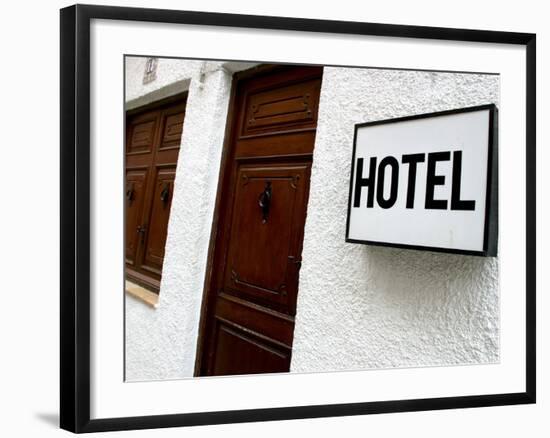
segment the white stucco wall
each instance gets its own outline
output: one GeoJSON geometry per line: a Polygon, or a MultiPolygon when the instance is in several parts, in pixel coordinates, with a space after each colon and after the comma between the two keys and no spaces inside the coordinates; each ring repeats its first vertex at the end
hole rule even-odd
{"type": "MultiPolygon", "coordinates": [[[[498,361],[498,260],[494,259],[362,246],[344,243],[345,226],[354,123],[492,102],[498,103],[498,76],[365,69],[325,68],[323,79],[306,226],[291,371],[302,372],[380,367],[478,363],[498,361]]],[[[126,380],[174,379],[193,376],[198,328],[207,256],[227,114],[232,72],[252,67],[245,64],[159,59],[156,82],[142,85],[145,58],[128,58],[126,68],[126,108],[133,108],[189,89],[188,100],[169,225],[159,304],[155,310],[127,294],[126,301],[126,380]]]]}
{"type": "Polygon", "coordinates": [[[304,242],[291,370],[297,372],[362,369],[373,367],[402,367],[496,362],[499,357],[499,304],[497,259],[358,245],[344,242],[354,124],[364,122],[489,103],[499,103],[499,76],[368,69],[324,68],[323,78],[304,242]]]}

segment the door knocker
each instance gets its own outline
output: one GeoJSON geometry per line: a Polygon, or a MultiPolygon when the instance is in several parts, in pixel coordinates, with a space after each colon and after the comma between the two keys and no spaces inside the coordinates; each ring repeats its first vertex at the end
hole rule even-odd
{"type": "Polygon", "coordinates": [[[161,191],[160,198],[161,201],[166,204],[167,200],[168,202],[170,192],[169,191],[169,187],[170,187],[169,183],[164,183],[163,190],[161,191]]]}
{"type": "Polygon", "coordinates": [[[134,186],[133,182],[132,182],[127,189],[125,197],[130,204],[134,198],[134,186]]]}
{"type": "Polygon", "coordinates": [[[258,204],[262,212],[262,223],[265,224],[268,219],[270,207],[272,196],[272,189],[271,182],[267,180],[264,190],[260,195],[258,204]]]}

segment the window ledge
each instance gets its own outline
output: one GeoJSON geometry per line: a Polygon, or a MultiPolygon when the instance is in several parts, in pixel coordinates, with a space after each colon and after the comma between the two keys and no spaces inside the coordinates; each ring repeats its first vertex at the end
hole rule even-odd
{"type": "Polygon", "coordinates": [[[149,306],[153,308],[157,308],[159,299],[159,295],[144,288],[134,283],[125,280],[125,289],[128,294],[134,297],[143,302],[149,306]]]}

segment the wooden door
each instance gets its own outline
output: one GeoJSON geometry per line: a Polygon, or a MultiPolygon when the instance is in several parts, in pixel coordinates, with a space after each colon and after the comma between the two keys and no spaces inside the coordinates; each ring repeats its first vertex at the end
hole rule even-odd
{"type": "Polygon", "coordinates": [[[127,116],[126,159],[126,277],[130,280],[142,285],[155,292],[159,291],[169,215],[170,211],[176,167],[179,151],[186,103],[180,98],[177,102],[156,107],[127,116]]]}
{"type": "Polygon", "coordinates": [[[200,375],[221,375],[284,372],[289,370],[291,356],[302,245],[309,187],[309,181],[317,118],[322,69],[315,67],[278,67],[237,81],[233,99],[232,128],[228,156],[219,190],[218,223],[209,287],[205,296],[196,372],[200,375]]]}

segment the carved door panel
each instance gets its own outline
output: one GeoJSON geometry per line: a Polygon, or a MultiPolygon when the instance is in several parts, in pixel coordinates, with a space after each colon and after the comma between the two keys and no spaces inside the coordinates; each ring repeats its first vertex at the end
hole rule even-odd
{"type": "Polygon", "coordinates": [[[277,67],[237,81],[235,93],[230,153],[225,164],[226,170],[220,188],[219,221],[212,266],[211,281],[206,292],[196,373],[202,375],[244,374],[289,371],[299,282],[299,271],[309,188],[309,181],[322,73],[321,68],[277,67]]]}
{"type": "Polygon", "coordinates": [[[127,196],[129,188],[133,190],[132,200],[126,199],[126,275],[129,280],[140,284],[155,292],[159,290],[174,183],[177,162],[179,151],[185,111],[185,102],[180,100],[175,103],[155,107],[127,117],[126,164],[127,196]]]}
{"type": "Polygon", "coordinates": [[[164,258],[166,240],[169,216],[170,212],[175,174],[175,168],[158,169],[156,180],[153,186],[154,191],[152,196],[150,213],[144,246],[143,258],[141,262],[142,269],[160,277],[164,258]]]}
{"type": "Polygon", "coordinates": [[[140,236],[139,229],[143,212],[144,201],[147,176],[147,169],[133,169],[126,172],[126,191],[125,195],[126,211],[126,264],[132,266],[136,265],[136,257],[140,236]]]}
{"type": "Polygon", "coordinates": [[[307,196],[307,183],[309,179],[309,163],[293,163],[291,164],[247,165],[239,167],[229,243],[227,267],[225,274],[224,288],[227,292],[287,313],[294,309],[295,303],[302,236],[302,230],[294,224],[300,223],[305,213],[305,200],[307,196]]]}

